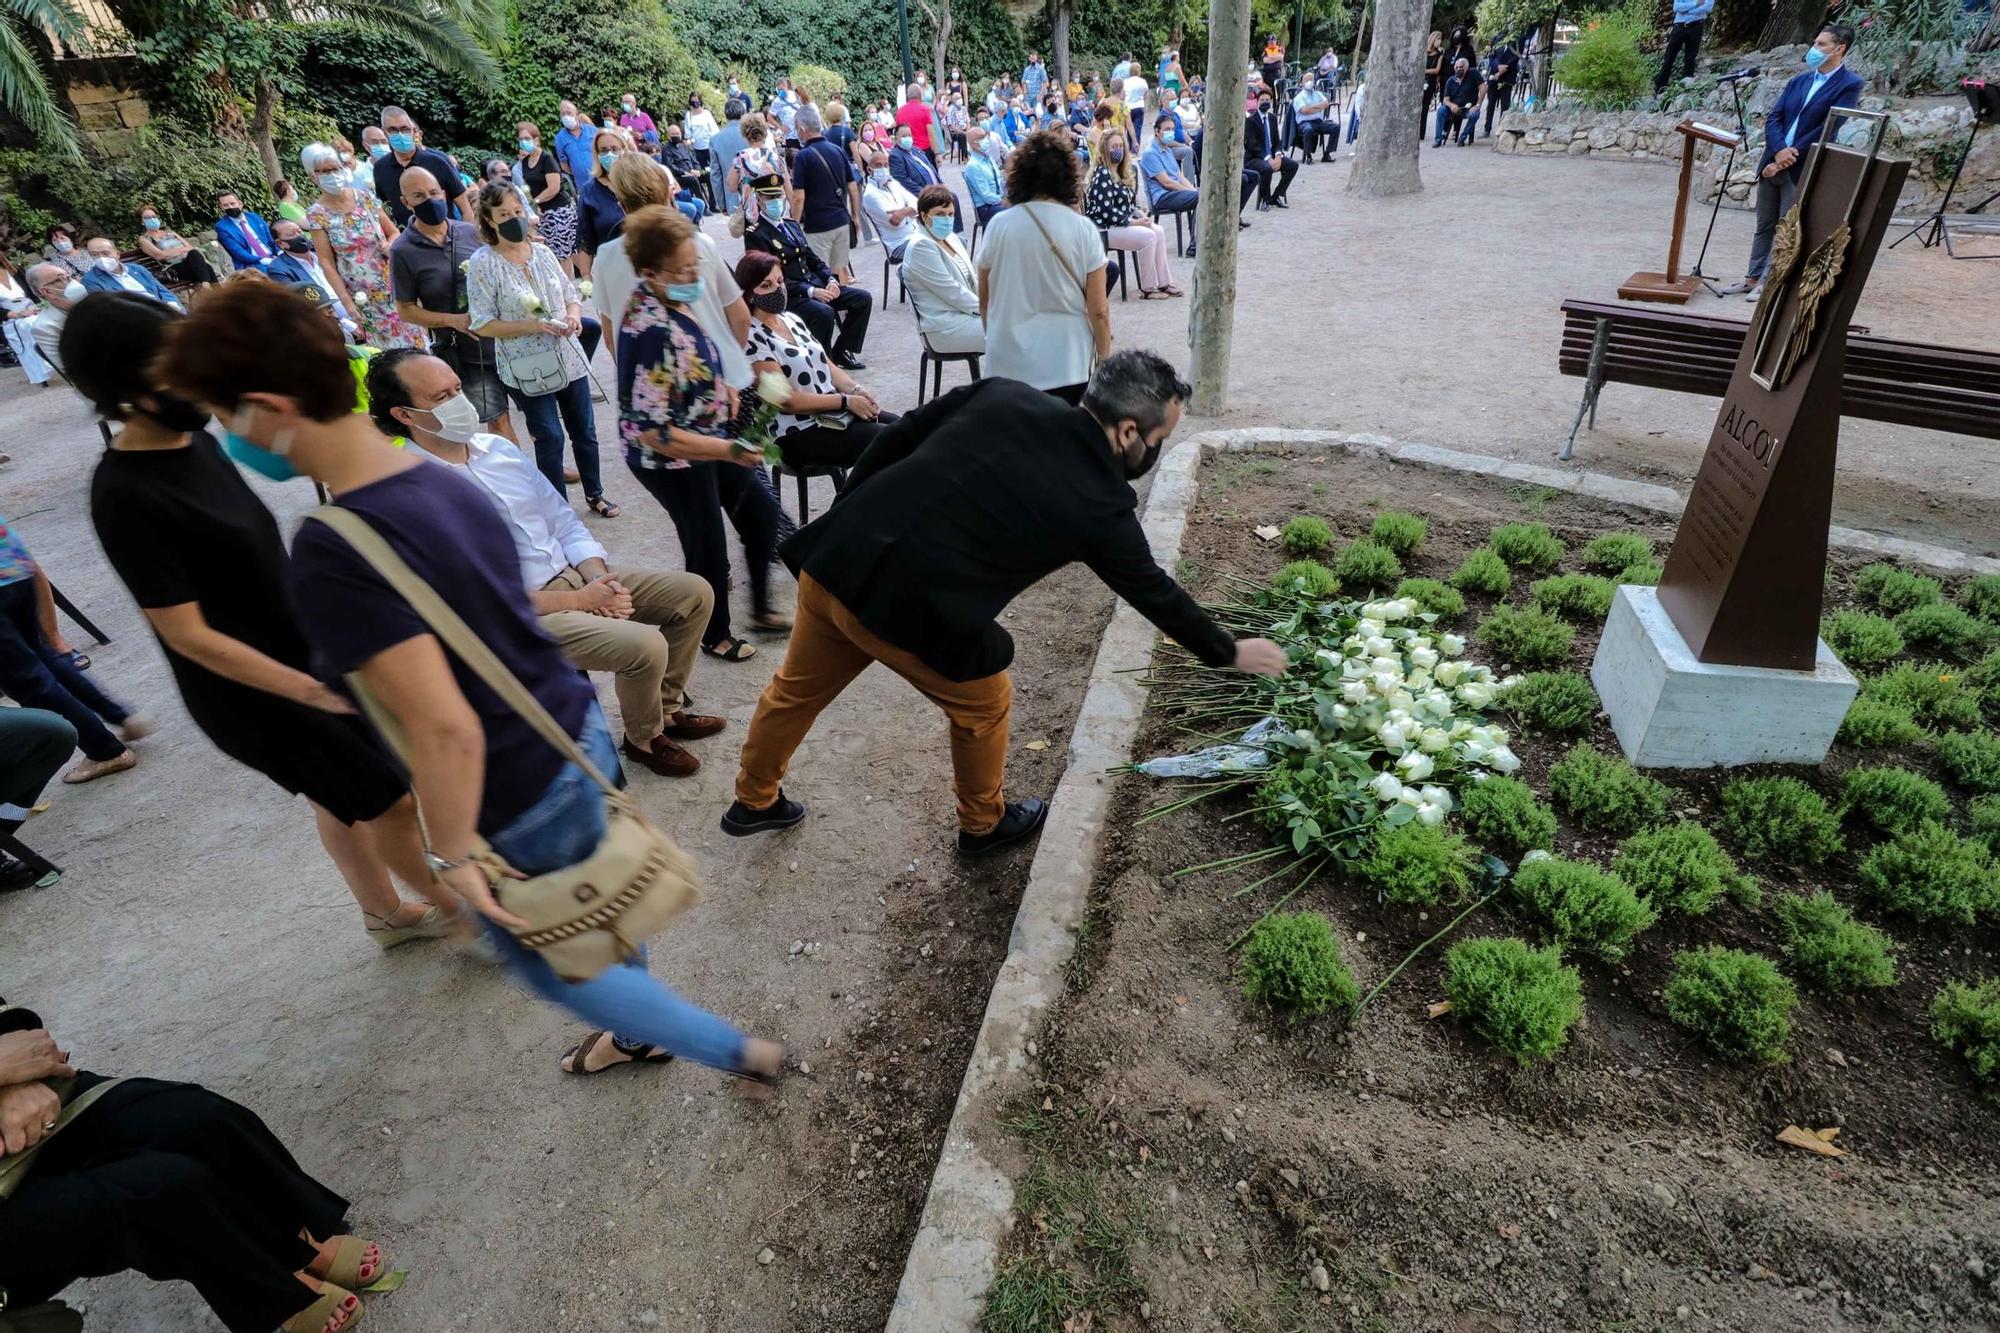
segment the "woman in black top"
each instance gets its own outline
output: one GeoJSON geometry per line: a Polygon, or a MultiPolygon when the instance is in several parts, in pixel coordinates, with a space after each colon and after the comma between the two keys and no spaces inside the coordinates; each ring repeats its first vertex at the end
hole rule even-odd
{"type": "Polygon", "coordinates": [[[390,871],[421,893],[434,894],[408,784],[346,702],[310,674],[307,643],[292,616],[286,592],[287,555],[273,518],[205,430],[206,414],[152,387],[147,372],[168,322],[181,317],[157,302],[126,293],[98,293],[76,305],[63,331],[62,351],[74,385],[106,420],[123,424],[92,477],[92,521],[108,557],[161,641],[189,714],[220,750],[312,802],[323,843],[362,909],[366,928],[383,948],[450,930],[451,913],[398,897],[390,871]]]}
{"type": "Polygon", "coordinates": [[[537,213],[541,238],[558,260],[567,268],[577,242],[577,217],[573,190],[563,176],[556,158],[542,147],[540,130],[533,121],[522,121],[517,124],[517,143],[521,156],[516,169],[537,213]]]}

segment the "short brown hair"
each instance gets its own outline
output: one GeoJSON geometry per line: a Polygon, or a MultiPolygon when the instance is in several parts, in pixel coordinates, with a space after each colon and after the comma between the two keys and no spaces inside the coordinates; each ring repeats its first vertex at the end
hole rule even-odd
{"type": "Polygon", "coordinates": [[[956,207],[956,198],[950,188],[940,183],[934,183],[923,188],[917,199],[917,206],[920,214],[948,205],[956,207]]]}
{"type": "Polygon", "coordinates": [[[665,265],[669,256],[682,245],[694,240],[695,226],[675,208],[654,204],[627,215],[624,228],[625,254],[635,270],[658,270],[665,265]]]}
{"type": "Polygon", "coordinates": [[[525,130],[539,141],[541,132],[535,122],[527,120],[517,122],[517,137],[520,131],[525,130]]]}
{"type": "Polygon", "coordinates": [[[766,251],[750,250],[738,261],[733,276],[739,288],[745,293],[751,292],[763,283],[770,273],[780,265],[776,256],[766,251]]]}
{"type": "Polygon", "coordinates": [[[168,326],[151,372],[155,380],[170,391],[226,414],[252,391],[291,397],[307,418],[321,422],[334,420],[356,409],[356,388],[339,327],[293,289],[273,282],[224,283],[195,304],[189,316],[168,326]]]}
{"type": "Polygon", "coordinates": [[[668,204],[672,197],[667,185],[667,179],[657,163],[642,154],[621,152],[605,176],[606,182],[622,208],[628,215],[648,206],[668,204]]]}
{"type": "Polygon", "coordinates": [[[474,218],[480,238],[489,246],[499,244],[500,238],[497,229],[489,219],[490,212],[511,197],[518,199],[510,180],[490,180],[481,185],[475,201],[474,218]]]}

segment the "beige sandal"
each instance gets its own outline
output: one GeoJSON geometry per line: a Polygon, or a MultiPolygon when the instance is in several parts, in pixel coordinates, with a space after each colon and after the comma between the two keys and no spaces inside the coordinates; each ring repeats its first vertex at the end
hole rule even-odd
{"type": "Polygon", "coordinates": [[[137,762],[137,757],[129,748],[117,756],[104,760],[85,759],[64,773],[62,780],[65,784],[78,785],[133,768],[137,762]]]}
{"type": "Polygon", "coordinates": [[[322,1278],[326,1284],[352,1292],[361,1290],[382,1277],[388,1268],[386,1257],[378,1243],[349,1235],[336,1238],[334,1256],[322,1278]],[[371,1247],[375,1250],[374,1271],[364,1278],[359,1271],[371,1247]]]}
{"type": "Polygon", "coordinates": [[[436,905],[431,905],[416,922],[403,926],[393,925],[388,918],[363,911],[368,936],[377,942],[382,950],[387,951],[417,939],[440,938],[451,934],[455,918],[436,905]]]}
{"type": "Polygon", "coordinates": [[[282,1333],[347,1333],[361,1322],[365,1310],[359,1297],[331,1282],[325,1282],[316,1300],[282,1325],[282,1333]]]}

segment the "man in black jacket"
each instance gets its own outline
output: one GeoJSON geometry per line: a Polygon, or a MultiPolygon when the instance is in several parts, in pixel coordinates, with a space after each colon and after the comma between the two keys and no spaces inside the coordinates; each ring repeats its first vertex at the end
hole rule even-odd
{"type": "Polygon", "coordinates": [[[1269,88],[1259,88],[1257,95],[1257,110],[1247,117],[1245,133],[1245,170],[1255,172],[1258,178],[1258,210],[1263,211],[1271,207],[1289,208],[1285,196],[1299,163],[1285,155],[1281,127],[1269,88]],[[1274,174],[1280,178],[1274,191],[1271,182],[1274,174]]]}
{"type": "Polygon", "coordinates": [[[738,836],[796,826],[806,811],[779,788],[790,759],[822,710],[874,661],[888,666],[943,709],[949,717],[961,854],[979,856],[1032,834],[1047,814],[1041,800],[1003,801],[1014,643],[995,618],[1023,590],[1073,561],[1083,561],[1121,596],[1205,663],[1276,675],[1287,669],[1285,651],[1266,639],[1235,641],[1155,563],[1137,516],[1131,480],[1145,474],[1178,421],[1189,390],[1166,361],[1148,352],[1127,350],[1100,363],[1078,408],[1016,381],[993,377],[962,387],[905,416],[869,445],[835,505],[780,548],[799,583],[797,612],[785,662],[761,697],[744,744],[734,803],[721,819],[723,831],[738,836]]]}
{"type": "Polygon", "coordinates": [[[849,370],[866,369],[860,357],[872,311],[872,295],[866,290],[849,284],[851,273],[837,274],[820,258],[800,224],[788,217],[784,178],[771,173],[750,178],[744,185],[754,195],[754,222],[747,226],[744,235],[745,250],[763,250],[777,256],[786,280],[788,309],[798,313],[835,363],[849,370]]]}

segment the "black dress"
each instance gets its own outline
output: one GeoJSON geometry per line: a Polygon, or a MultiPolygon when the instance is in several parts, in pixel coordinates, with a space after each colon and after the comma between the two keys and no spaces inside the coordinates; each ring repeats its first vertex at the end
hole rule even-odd
{"type": "MultiPolygon", "coordinates": [[[[209,435],[198,431],[184,450],[107,450],[94,473],[91,496],[92,520],[110,563],[142,609],[164,608],[194,602],[210,627],[298,670],[311,672],[311,655],[288,598],[288,557],[274,519],[209,435]]],[[[407,779],[360,718],[333,714],[230,681],[162,644],[189,715],[219,749],[294,793],[303,794],[347,824],[372,820],[396,804],[408,790],[407,779]]]]}

